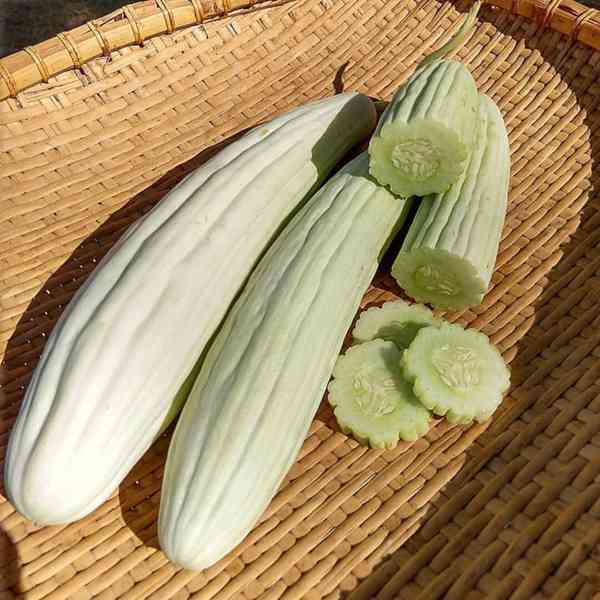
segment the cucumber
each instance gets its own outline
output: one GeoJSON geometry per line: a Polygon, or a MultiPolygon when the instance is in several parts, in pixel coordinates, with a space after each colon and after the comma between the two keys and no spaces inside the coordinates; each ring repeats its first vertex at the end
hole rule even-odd
{"type": "Polygon", "coordinates": [[[501,403],[503,394],[509,388],[510,374],[499,352],[490,342],[486,335],[474,330],[466,330],[458,325],[443,323],[438,328],[430,327],[421,329],[409,347],[402,355],[401,362],[405,378],[413,383],[414,392],[421,403],[436,415],[444,416],[452,423],[468,424],[475,420],[481,422],[487,420],[501,403]]]}
{"type": "Polygon", "coordinates": [[[24,517],[43,525],[65,524],[84,517],[106,500],[182,406],[195,377],[191,375],[249,274],[284,225],[348,151],[372,132],[376,121],[375,109],[366,95],[342,94],[295,109],[259,126],[227,146],[184,179],[147,214],[128,229],[77,292],[54,327],[33,374],[10,437],[4,471],[4,486],[11,503],[24,517]]]}
{"type": "Polygon", "coordinates": [[[334,413],[340,427],[346,434],[351,434],[361,443],[376,448],[394,448],[400,440],[413,441],[425,434],[429,428],[430,413],[416,398],[409,383],[403,378],[400,368],[401,352],[393,342],[377,339],[349,348],[345,354],[339,357],[333,371],[333,378],[328,387],[329,392],[328,401],[334,408],[334,413]]]}
{"type": "Polygon", "coordinates": [[[401,351],[407,348],[421,328],[429,326],[439,326],[439,322],[433,315],[430,309],[420,304],[410,304],[402,300],[397,300],[384,303],[381,307],[373,307],[362,312],[353,331],[354,342],[361,343],[376,339],[381,339],[393,342],[401,351]]]}
{"type": "Polygon", "coordinates": [[[428,196],[422,200],[400,251],[392,267],[392,275],[410,297],[438,308],[457,310],[480,304],[489,286],[498,250],[507,204],[510,167],[510,154],[507,133],[500,111],[489,97],[480,95],[481,124],[475,146],[466,170],[447,193],[428,196]]]}
{"type": "Polygon", "coordinates": [[[442,60],[450,51],[461,45],[472,28],[479,8],[479,2],[476,2],[459,31],[447,44],[424,59],[415,72],[406,83],[401,86],[384,112],[369,145],[371,175],[381,184],[389,186],[394,193],[405,197],[445,192],[461,175],[475,140],[478,127],[478,93],[473,77],[464,65],[454,60],[442,60]]]}
{"type": "Polygon", "coordinates": [[[368,157],[365,151],[331,178],[290,220],[258,263],[211,344],[178,423],[170,445],[161,494],[158,535],[161,548],[173,562],[190,569],[203,569],[215,563],[238,544],[260,518],[293,463],[322,399],[338,354],[363,296],[377,270],[380,254],[407,217],[411,202],[399,199],[368,177],[368,157]]]}

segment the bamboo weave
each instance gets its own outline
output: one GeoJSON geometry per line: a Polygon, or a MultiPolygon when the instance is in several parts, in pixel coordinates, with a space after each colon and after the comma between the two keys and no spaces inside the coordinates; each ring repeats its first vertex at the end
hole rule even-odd
{"type": "MultiPolygon", "coordinates": [[[[168,436],[156,443],[108,502],[82,521],[62,527],[38,527],[23,518],[0,496],[0,600],[177,599],[391,599],[600,600],[600,127],[600,13],[573,3],[496,0],[482,12],[476,32],[459,55],[472,71],[481,90],[495,98],[507,121],[512,154],[510,205],[492,288],[482,307],[445,317],[486,331],[511,364],[513,385],[493,423],[464,430],[439,421],[424,440],[389,451],[366,450],[335,430],[326,406],[317,417],[297,462],[259,525],[233,554],[200,574],[177,569],[156,547],[155,523],[168,436]]],[[[167,0],[135,4],[93,24],[0,60],[0,292],[0,462],[23,393],[47,336],[69,299],[125,228],[156,204],[172,186],[238,132],[292,106],[348,88],[387,100],[423,55],[455,31],[465,6],[434,0],[299,0],[255,3],[167,0]]],[[[381,274],[365,298],[364,305],[394,297],[398,291],[388,276],[381,274]]]]}

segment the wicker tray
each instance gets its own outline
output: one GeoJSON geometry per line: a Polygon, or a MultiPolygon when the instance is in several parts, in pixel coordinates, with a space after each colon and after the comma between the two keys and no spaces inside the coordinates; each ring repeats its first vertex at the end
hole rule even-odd
{"type": "MultiPolygon", "coordinates": [[[[0,599],[107,599],[348,598],[461,599],[600,599],[600,75],[600,13],[570,1],[492,0],[500,6],[484,8],[477,31],[459,55],[472,69],[480,87],[500,104],[509,129],[513,160],[510,206],[493,287],[481,308],[447,316],[488,332],[512,366],[513,388],[491,425],[463,429],[440,422],[423,441],[387,452],[366,450],[333,429],[326,409],[321,411],[293,469],[262,521],[236,551],[202,574],[179,570],[156,547],[155,521],[168,436],[158,440],[111,499],[90,516],[69,526],[40,528],[24,519],[0,496],[0,599]]],[[[70,297],[127,226],[153,206],[179,180],[238,132],[284,109],[347,88],[387,99],[423,54],[455,30],[464,5],[432,0],[307,0],[282,2],[161,0],[140,3],[0,61],[0,350],[3,356],[0,390],[0,459],[26,385],[49,332],[70,297]]],[[[366,304],[391,297],[397,292],[387,277],[379,276],[364,300],[366,304]]]]}

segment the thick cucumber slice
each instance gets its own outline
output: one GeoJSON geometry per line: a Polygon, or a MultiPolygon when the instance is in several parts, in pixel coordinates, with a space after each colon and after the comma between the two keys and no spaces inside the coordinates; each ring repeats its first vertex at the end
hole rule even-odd
{"type": "Polygon", "coordinates": [[[442,60],[449,52],[461,46],[474,26],[480,4],[478,0],[472,7],[460,29],[445,45],[425,58],[407,82],[401,86],[384,112],[370,143],[369,152],[371,158],[370,173],[383,185],[388,185],[393,192],[404,197],[445,192],[457,180],[464,169],[475,139],[478,127],[478,94],[475,82],[467,68],[459,62],[451,60],[442,60]]]}
{"type": "Polygon", "coordinates": [[[472,330],[466,330],[455,324],[444,324],[437,328],[432,327],[421,329],[410,346],[403,354],[401,360],[405,377],[414,384],[414,393],[424,406],[437,415],[444,416],[451,422],[467,424],[473,421],[484,421],[490,417],[501,402],[503,393],[508,389],[510,381],[510,373],[499,352],[490,342],[485,334],[472,330]]]}
{"type": "Polygon", "coordinates": [[[353,332],[353,337],[356,342],[361,343],[376,339],[381,339],[392,342],[402,351],[408,347],[421,328],[429,326],[439,326],[440,321],[436,319],[430,309],[420,304],[409,304],[401,299],[384,303],[381,307],[373,307],[361,313],[353,332]]]}
{"type": "Polygon", "coordinates": [[[410,385],[403,378],[400,368],[401,353],[394,343],[381,340],[374,340],[350,348],[337,360],[333,373],[334,378],[329,385],[329,402],[334,408],[334,414],[343,432],[351,434],[360,442],[375,448],[394,448],[400,439],[412,442],[428,432],[430,415],[429,411],[415,398],[410,385]]]}
{"type": "Polygon", "coordinates": [[[430,196],[421,201],[416,215],[392,268],[392,273],[400,286],[414,299],[429,303],[437,308],[459,310],[469,306],[480,304],[491,280],[506,212],[510,167],[510,153],[507,134],[501,114],[494,102],[486,96],[481,95],[480,104],[481,125],[467,169],[446,193],[430,196]]]}

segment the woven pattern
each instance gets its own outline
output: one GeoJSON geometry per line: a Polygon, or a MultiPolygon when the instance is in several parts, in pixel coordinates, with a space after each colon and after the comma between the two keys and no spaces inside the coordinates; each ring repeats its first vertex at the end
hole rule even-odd
{"type": "MultiPolygon", "coordinates": [[[[512,153],[510,207],[493,286],[482,307],[446,317],[485,330],[511,363],[514,384],[493,423],[464,430],[439,421],[424,440],[389,451],[366,450],[335,430],[328,407],[323,406],[296,463],[259,525],[233,554],[200,574],[177,569],[156,547],[155,526],[168,433],[156,443],[108,502],[82,521],[62,527],[35,527],[0,497],[0,600],[21,596],[27,599],[201,599],[350,598],[598,599],[600,595],[600,205],[600,54],[536,23],[498,9],[485,8],[478,30],[460,53],[483,91],[495,98],[507,120],[512,153]]],[[[157,203],[167,190],[237,133],[275,113],[345,88],[388,99],[421,56],[456,29],[459,13],[453,5],[433,0],[305,0],[191,27],[114,52],[0,102],[0,351],[3,357],[0,385],[0,460],[26,386],[48,334],[69,299],[126,227],[157,203]]],[[[394,297],[398,291],[389,277],[382,274],[364,299],[365,305],[394,297]]]]}

